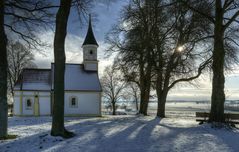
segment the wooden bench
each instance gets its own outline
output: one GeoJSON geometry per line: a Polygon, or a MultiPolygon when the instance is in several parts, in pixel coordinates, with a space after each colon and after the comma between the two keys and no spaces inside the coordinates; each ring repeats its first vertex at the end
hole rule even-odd
{"type": "MultiPolygon", "coordinates": [[[[239,124],[239,114],[231,113],[224,113],[225,121],[225,122],[233,125],[238,124],[239,124]]],[[[203,122],[207,122],[209,118],[210,113],[206,112],[196,112],[196,117],[197,119],[195,120],[200,122],[201,125],[203,122]]]]}

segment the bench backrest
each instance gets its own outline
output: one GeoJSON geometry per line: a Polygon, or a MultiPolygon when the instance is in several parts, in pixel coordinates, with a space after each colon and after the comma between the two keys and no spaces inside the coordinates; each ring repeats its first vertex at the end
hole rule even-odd
{"type": "MultiPolygon", "coordinates": [[[[229,113],[224,113],[225,120],[226,119],[239,119],[239,114],[229,113]]],[[[196,117],[209,117],[210,114],[207,112],[196,112],[196,117]]]]}
{"type": "Polygon", "coordinates": [[[209,113],[207,112],[196,112],[196,117],[209,117],[209,113]]]}
{"type": "Polygon", "coordinates": [[[225,113],[227,114],[224,114],[225,119],[239,119],[239,114],[225,113]]]}

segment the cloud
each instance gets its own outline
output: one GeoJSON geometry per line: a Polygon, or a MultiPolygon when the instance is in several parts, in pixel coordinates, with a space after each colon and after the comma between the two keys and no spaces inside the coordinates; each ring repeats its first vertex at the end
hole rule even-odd
{"type": "MultiPolygon", "coordinates": [[[[212,75],[208,74],[204,74],[195,81],[194,80],[194,84],[196,84],[196,86],[190,85],[187,83],[183,83],[175,86],[169,93],[168,99],[171,100],[209,100],[211,99],[212,85],[212,75]]],[[[238,88],[239,77],[234,75],[234,76],[228,75],[225,78],[225,88],[224,88],[226,100],[238,100],[239,98],[239,86],[238,88]]]]}
{"type": "Polygon", "coordinates": [[[209,89],[193,88],[183,88],[181,89],[174,89],[169,92],[168,99],[171,100],[210,100],[211,92],[212,91],[208,88],[209,89]]]}
{"type": "Polygon", "coordinates": [[[227,73],[226,74],[227,77],[239,77],[239,67],[237,67],[238,65],[234,67],[233,70],[227,73]]]}

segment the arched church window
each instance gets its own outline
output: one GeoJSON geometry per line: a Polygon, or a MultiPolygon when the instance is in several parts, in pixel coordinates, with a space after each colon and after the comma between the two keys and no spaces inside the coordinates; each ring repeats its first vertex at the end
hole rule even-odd
{"type": "Polygon", "coordinates": [[[70,100],[70,106],[71,108],[75,108],[78,107],[78,102],[77,97],[71,97],[70,100]]]}
{"type": "Polygon", "coordinates": [[[93,50],[90,50],[90,54],[92,55],[93,54],[93,50]]]}
{"type": "Polygon", "coordinates": [[[26,109],[32,109],[32,103],[31,99],[27,99],[26,102],[26,109]]]}

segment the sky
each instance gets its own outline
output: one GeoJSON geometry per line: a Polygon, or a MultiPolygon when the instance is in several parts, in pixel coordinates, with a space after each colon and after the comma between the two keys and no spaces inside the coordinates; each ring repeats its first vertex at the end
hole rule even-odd
{"type": "MultiPolygon", "coordinates": [[[[101,76],[105,67],[106,66],[112,64],[113,57],[106,57],[105,52],[108,45],[105,41],[105,35],[109,32],[113,25],[117,24],[119,20],[122,7],[127,4],[127,0],[118,0],[108,5],[98,2],[101,0],[95,2],[95,6],[90,9],[93,15],[93,30],[97,41],[99,45],[98,51],[99,69],[99,75],[101,76]]],[[[68,23],[68,31],[66,39],[65,47],[66,53],[66,63],[81,63],[83,59],[81,47],[87,31],[87,22],[83,24],[79,22],[78,14],[74,11],[71,11],[68,23]]],[[[212,75],[207,74],[200,77],[194,84],[198,84],[196,85],[180,84],[175,86],[175,88],[169,92],[168,100],[210,100],[211,92],[211,79],[212,75]]],[[[239,100],[239,68],[236,70],[226,75],[225,91],[226,95],[226,99],[231,100],[239,100]]],[[[50,64],[54,61],[53,58],[53,47],[45,48],[43,52],[35,52],[35,62],[39,68],[50,68],[50,64]]],[[[51,45],[53,44],[54,32],[55,31],[50,30],[46,31],[39,32],[39,36],[42,41],[46,42],[51,45]]]]}

